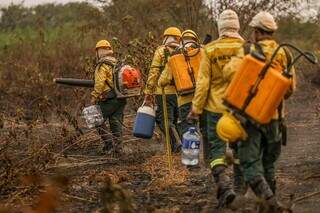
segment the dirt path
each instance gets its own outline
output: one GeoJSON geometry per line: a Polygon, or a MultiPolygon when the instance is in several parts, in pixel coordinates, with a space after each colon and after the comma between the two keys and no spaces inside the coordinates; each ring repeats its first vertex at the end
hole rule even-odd
{"type": "MultiPolygon", "coordinates": [[[[320,118],[319,109],[320,99],[319,95],[320,90],[303,81],[296,94],[290,102],[288,107],[289,111],[288,122],[289,120],[289,135],[288,146],[283,148],[283,152],[279,164],[277,175],[279,178],[279,192],[282,197],[286,197],[290,194],[294,194],[296,198],[301,197],[314,192],[320,191],[320,118]]],[[[313,197],[307,198],[296,204],[295,212],[304,213],[314,213],[319,212],[320,204],[320,195],[318,195],[313,197]]]]}

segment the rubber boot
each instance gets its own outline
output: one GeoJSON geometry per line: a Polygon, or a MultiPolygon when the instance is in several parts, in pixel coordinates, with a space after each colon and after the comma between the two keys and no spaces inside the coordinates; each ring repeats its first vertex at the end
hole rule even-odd
{"type": "Polygon", "coordinates": [[[269,185],[263,176],[257,176],[249,183],[252,189],[256,196],[264,200],[265,206],[261,206],[261,207],[258,212],[278,213],[280,213],[288,209],[281,204],[281,203],[277,201],[276,197],[272,191],[269,185]]]}
{"type": "Polygon", "coordinates": [[[212,169],[212,173],[215,181],[218,187],[217,194],[218,204],[218,208],[222,208],[226,207],[231,203],[232,203],[235,198],[236,195],[232,188],[232,184],[230,179],[226,172],[225,173],[226,167],[224,166],[217,166],[212,169]]]}
{"type": "Polygon", "coordinates": [[[108,134],[108,130],[106,125],[104,124],[102,124],[102,125],[96,128],[98,133],[99,134],[103,144],[103,148],[102,149],[103,153],[107,154],[111,154],[112,152],[113,145],[112,141],[112,137],[109,135],[108,134]]]}
{"type": "Polygon", "coordinates": [[[171,128],[173,127],[169,128],[170,142],[171,148],[171,152],[174,153],[180,153],[181,151],[181,145],[176,139],[175,133],[172,131],[175,131],[171,128]]]}
{"type": "Polygon", "coordinates": [[[236,194],[242,195],[246,194],[248,188],[244,180],[243,175],[241,168],[239,164],[233,164],[234,180],[234,190],[236,194]]]}
{"type": "Polygon", "coordinates": [[[120,157],[123,151],[122,144],[122,137],[121,133],[115,133],[114,135],[112,148],[113,154],[112,152],[114,158],[115,157],[120,157]]]}
{"type": "Polygon", "coordinates": [[[251,188],[257,197],[267,200],[273,196],[274,196],[274,194],[269,186],[267,182],[263,176],[258,176],[249,182],[251,188]]]}

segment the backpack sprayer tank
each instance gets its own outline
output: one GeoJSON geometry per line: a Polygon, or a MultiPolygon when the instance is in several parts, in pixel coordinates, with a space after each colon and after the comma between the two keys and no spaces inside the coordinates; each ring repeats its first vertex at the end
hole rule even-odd
{"type": "Polygon", "coordinates": [[[141,72],[137,69],[133,68],[128,65],[126,65],[121,67],[118,71],[115,71],[116,81],[116,85],[115,90],[118,98],[132,97],[140,95],[142,86],[142,81],[141,72]]]}
{"type": "Polygon", "coordinates": [[[191,93],[195,91],[195,86],[201,59],[202,53],[201,47],[193,42],[186,42],[183,46],[182,53],[177,54],[170,57],[168,61],[168,66],[172,73],[176,89],[179,95],[186,95],[191,93]],[[196,48],[189,49],[184,47],[189,43],[195,44],[196,48]]]}
{"type": "Polygon", "coordinates": [[[260,124],[266,124],[270,122],[273,116],[289,89],[292,83],[292,77],[290,70],[293,64],[303,55],[310,61],[313,63],[317,63],[316,57],[310,53],[303,53],[294,46],[287,44],[281,44],[275,51],[271,58],[270,62],[266,62],[265,57],[256,52],[246,55],[243,59],[242,63],[232,79],[230,84],[227,89],[224,99],[225,103],[232,108],[243,113],[248,116],[256,122],[260,124]],[[282,46],[289,46],[300,52],[300,54],[289,67],[285,70],[279,65],[274,65],[271,63],[282,46]]]}

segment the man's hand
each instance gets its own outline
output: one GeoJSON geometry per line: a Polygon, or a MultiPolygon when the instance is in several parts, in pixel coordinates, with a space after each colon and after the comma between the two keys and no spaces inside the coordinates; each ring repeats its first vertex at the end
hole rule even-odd
{"type": "Polygon", "coordinates": [[[187,117],[187,121],[190,121],[199,120],[199,114],[196,113],[194,109],[192,109],[189,113],[187,117]]]}
{"type": "Polygon", "coordinates": [[[152,107],[156,104],[155,103],[153,95],[145,95],[144,100],[145,105],[148,106],[152,107]]]}

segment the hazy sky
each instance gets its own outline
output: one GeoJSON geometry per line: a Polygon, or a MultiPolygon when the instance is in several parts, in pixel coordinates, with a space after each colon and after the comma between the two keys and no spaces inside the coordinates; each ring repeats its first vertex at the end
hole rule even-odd
{"type": "MultiPolygon", "coordinates": [[[[84,1],[91,2],[95,2],[95,0],[0,0],[0,7],[5,7],[9,5],[11,3],[18,4],[24,2],[22,3],[26,6],[33,6],[38,4],[51,3],[63,3],[84,1]]],[[[303,16],[312,16],[317,13],[316,12],[317,8],[319,8],[320,4],[320,0],[312,0],[309,2],[313,2],[313,6],[309,5],[306,9],[304,5],[303,7],[304,9],[302,13],[303,16]],[[314,6],[315,4],[316,6],[315,8],[314,6]]],[[[213,0],[206,0],[209,1],[215,1],[213,0]]]]}
{"type": "Polygon", "coordinates": [[[82,1],[87,1],[85,0],[0,0],[0,6],[6,6],[10,4],[11,3],[20,4],[18,3],[24,2],[24,5],[29,6],[38,5],[36,4],[51,3],[62,3],[82,1]]]}

